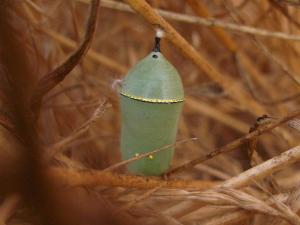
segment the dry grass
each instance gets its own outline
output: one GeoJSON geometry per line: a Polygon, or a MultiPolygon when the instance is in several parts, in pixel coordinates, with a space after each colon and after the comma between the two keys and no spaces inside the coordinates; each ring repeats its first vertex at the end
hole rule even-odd
{"type": "Polygon", "coordinates": [[[299,121],[294,119],[300,115],[299,103],[300,89],[300,30],[299,1],[293,0],[230,0],[226,1],[172,0],[126,0],[122,1],[102,0],[57,0],[53,1],[37,0],[2,0],[0,4],[0,179],[0,225],[29,224],[185,224],[226,225],[243,224],[251,225],[273,224],[277,225],[300,224],[299,171],[300,148],[299,121]],[[143,177],[128,174],[124,166],[133,161],[164,150],[168,145],[126,161],[121,161],[119,149],[120,118],[118,94],[115,86],[131,67],[152,49],[154,30],[158,25],[166,34],[162,42],[162,52],[178,70],[184,84],[186,98],[177,138],[176,151],[171,170],[162,177],[143,177]]]}

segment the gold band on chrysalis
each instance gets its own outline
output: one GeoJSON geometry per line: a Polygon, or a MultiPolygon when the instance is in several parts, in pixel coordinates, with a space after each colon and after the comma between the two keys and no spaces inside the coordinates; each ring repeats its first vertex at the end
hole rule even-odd
{"type": "Polygon", "coordinates": [[[166,104],[179,103],[185,101],[182,99],[161,99],[145,98],[137,96],[134,96],[126,93],[120,92],[120,94],[131,99],[132,99],[145,102],[153,103],[166,104]]]}

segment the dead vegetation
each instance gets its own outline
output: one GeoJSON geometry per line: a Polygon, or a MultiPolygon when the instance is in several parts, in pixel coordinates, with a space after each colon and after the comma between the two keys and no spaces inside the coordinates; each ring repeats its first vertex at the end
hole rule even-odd
{"type": "MultiPolygon", "coordinates": [[[[36,0],[1,0],[0,5],[0,193],[0,224],[176,224],[227,225],[240,224],[273,224],[277,225],[300,224],[299,175],[300,144],[299,101],[300,91],[299,56],[300,31],[299,0],[266,0],[262,1],[234,0],[223,1],[175,0],[126,0],[122,1],[102,0],[58,0],[54,1],[36,0]],[[162,42],[162,51],[181,74],[186,93],[184,110],[180,123],[176,153],[171,170],[162,177],[145,177],[128,174],[123,166],[148,154],[140,155],[128,161],[121,161],[119,149],[120,122],[118,96],[116,85],[133,65],[153,48],[154,29],[158,25],[166,34],[162,42]]],[[[153,149],[152,154],[164,150],[165,146],[160,149],[153,149]]]]}

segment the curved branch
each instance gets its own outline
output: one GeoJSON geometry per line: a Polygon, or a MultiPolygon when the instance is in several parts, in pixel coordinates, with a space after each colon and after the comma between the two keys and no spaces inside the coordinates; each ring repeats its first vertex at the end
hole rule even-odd
{"type": "Polygon", "coordinates": [[[218,149],[213,151],[208,154],[195,159],[188,162],[171,170],[165,174],[168,176],[172,175],[172,174],[181,172],[196,165],[208,160],[214,157],[224,153],[229,152],[246,143],[247,143],[254,138],[261,135],[266,132],[270,131],[280,125],[298,116],[300,116],[300,110],[291,113],[282,118],[275,121],[259,128],[256,130],[237,139],[218,149]]]}
{"type": "Polygon", "coordinates": [[[33,111],[37,114],[40,108],[41,103],[44,96],[52,89],[65,79],[65,78],[73,69],[80,61],[86,54],[90,47],[95,33],[98,16],[98,12],[100,3],[100,0],[92,0],[91,4],[90,15],[88,21],[84,39],[77,50],[70,56],[60,65],[51,72],[41,78],[33,94],[31,101],[31,107],[33,111]]]}

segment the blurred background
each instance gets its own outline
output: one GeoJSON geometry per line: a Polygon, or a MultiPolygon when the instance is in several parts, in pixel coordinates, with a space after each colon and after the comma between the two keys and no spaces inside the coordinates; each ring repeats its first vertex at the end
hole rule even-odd
{"type": "MultiPolygon", "coordinates": [[[[196,64],[166,38],[161,41],[161,51],[165,56],[177,69],[183,82],[186,97],[179,127],[177,139],[182,140],[197,137],[199,140],[190,140],[176,146],[173,168],[212,151],[248,133],[255,124],[257,119],[265,114],[272,117],[264,121],[275,120],[298,108],[300,93],[300,67],[299,60],[300,48],[299,41],[271,37],[273,32],[299,35],[300,18],[298,6],[287,1],[263,0],[185,0],[147,0],[154,9],[159,9],[163,16],[173,27],[219,75],[220,79],[215,79],[202,67],[196,64]],[[233,30],[200,25],[194,18],[198,17],[214,18],[225,23],[232,23],[269,31],[269,36],[245,33],[243,27],[233,30]],[[181,15],[191,19],[182,19],[181,15]]],[[[102,0],[95,38],[87,55],[61,83],[47,94],[42,103],[40,117],[38,121],[39,135],[46,150],[57,145],[63,153],[57,160],[57,164],[72,168],[103,169],[120,161],[120,118],[118,84],[130,69],[151,51],[154,43],[155,29],[148,21],[134,12],[123,1],[102,0]],[[97,118],[91,121],[95,110],[97,110],[97,118]]],[[[80,44],[84,36],[89,9],[90,0],[21,0],[15,12],[17,19],[11,22],[26,27],[19,34],[28,48],[29,61],[38,79],[63,62],[80,44]]],[[[220,182],[238,174],[299,144],[299,124],[295,122],[289,125],[284,125],[260,137],[256,147],[258,159],[252,161],[248,153],[249,145],[243,145],[233,152],[222,155],[175,175],[176,178],[207,180],[220,182]]],[[[186,211],[176,208],[177,201],[162,201],[158,208],[157,200],[150,197],[140,202],[136,207],[148,209],[148,216],[159,212],[174,219],[173,223],[196,224],[219,224],[211,222],[211,214],[199,213],[195,220],[195,207],[186,211]]],[[[296,188],[300,178],[299,165],[295,164],[274,174],[281,191],[296,188]]],[[[122,205],[140,195],[143,191],[120,188],[99,188],[100,193],[113,203],[122,205]]],[[[147,220],[157,224],[160,219],[147,220]]],[[[127,173],[123,167],[119,172],[127,173]]],[[[265,194],[255,193],[260,197],[265,194]]],[[[251,224],[244,221],[240,224],[251,224]]],[[[234,224],[233,220],[227,224],[234,224]]]]}

